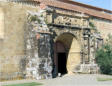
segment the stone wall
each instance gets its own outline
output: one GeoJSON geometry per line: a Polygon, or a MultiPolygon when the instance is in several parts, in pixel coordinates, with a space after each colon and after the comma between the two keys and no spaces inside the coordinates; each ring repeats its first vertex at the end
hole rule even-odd
{"type": "MultiPolygon", "coordinates": [[[[53,44],[50,44],[51,40],[55,42],[58,37],[62,34],[65,33],[69,33],[74,34],[74,36],[80,40],[80,46],[76,47],[77,46],[78,43],[75,44],[75,38],[73,44],[77,45],[75,46],[73,46],[70,51],[73,52],[77,49],[74,48],[82,48],[78,50],[78,53],[80,53],[82,57],[80,59],[80,54],[76,55],[69,56],[72,61],[74,62],[73,58],[78,57],[79,57],[79,58],[75,60],[78,64],[81,63],[83,68],[81,69],[84,69],[86,61],[89,63],[94,63],[94,57],[95,47],[93,46],[98,46],[97,42],[100,40],[96,40],[100,38],[98,34],[91,31],[90,31],[89,35],[85,30],[86,28],[88,32],[90,29],[88,20],[89,16],[76,12],[70,11],[54,8],[49,8],[48,12],[44,14],[46,15],[47,21],[42,21],[44,20],[41,21],[37,19],[38,22],[31,22],[29,26],[27,24],[27,12],[29,11],[34,12],[34,13],[38,11],[38,6],[36,7],[32,6],[31,4],[27,5],[19,3],[8,2],[0,2],[0,75],[1,80],[6,79],[24,78],[27,73],[27,77],[38,79],[44,79],[50,77],[51,79],[52,75],[51,76],[52,68],[52,57],[51,55],[53,51],[53,44]],[[87,35],[87,40],[84,40],[84,30],[87,35]],[[48,30],[46,23],[45,25],[45,23],[45,22],[48,24],[49,28],[48,30]],[[83,63],[82,61],[84,61],[84,65],[83,63]],[[34,26],[32,27],[30,27],[30,26],[34,26]],[[86,60],[81,60],[84,59],[86,60]],[[27,70],[26,68],[27,65],[27,70]]],[[[112,21],[93,18],[92,22],[93,22],[103,38],[105,39],[110,32],[112,35],[112,21]]],[[[89,65],[89,70],[91,66],[92,65],[89,65]]],[[[34,19],[35,21],[35,18],[31,18],[34,19]]]]}
{"type": "Polygon", "coordinates": [[[4,19],[4,12],[2,8],[0,8],[0,37],[1,39],[4,38],[4,21],[3,23],[4,19]]]}
{"type": "Polygon", "coordinates": [[[52,38],[48,28],[45,22],[45,17],[44,19],[43,14],[44,10],[42,10],[36,13],[32,12],[29,12],[27,23],[28,23],[28,31],[26,31],[25,39],[26,43],[26,54],[27,58],[26,71],[26,77],[32,78],[35,79],[45,79],[52,78],[52,51],[53,51],[52,48],[51,40],[52,38]]]}
{"type": "MultiPolygon", "coordinates": [[[[24,35],[25,31],[24,33],[26,26],[27,16],[27,12],[28,10],[37,11],[38,9],[38,7],[34,7],[30,5],[24,5],[10,2],[6,3],[8,2],[1,2],[0,0],[0,13],[1,14],[5,14],[4,15],[4,21],[2,17],[2,23],[3,21],[2,25],[4,26],[0,27],[0,34],[2,35],[2,39],[0,36],[0,77],[2,80],[5,79],[14,79],[18,77],[18,78],[22,78],[22,77],[25,72],[25,48],[24,35]],[[3,10],[1,11],[1,8],[3,10]],[[1,12],[2,12],[4,12],[2,13],[1,12]]],[[[2,16],[0,15],[0,21],[2,16]]]]}
{"type": "Polygon", "coordinates": [[[103,19],[93,18],[93,22],[96,27],[96,28],[98,31],[99,32],[100,32],[102,37],[105,39],[107,38],[108,34],[112,34],[112,21],[111,20],[107,20],[103,19]]]}

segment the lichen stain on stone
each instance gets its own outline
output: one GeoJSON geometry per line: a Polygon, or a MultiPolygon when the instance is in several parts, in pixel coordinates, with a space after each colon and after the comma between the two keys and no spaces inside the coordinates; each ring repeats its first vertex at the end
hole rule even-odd
{"type": "Polygon", "coordinates": [[[25,76],[30,77],[37,79],[43,79],[52,78],[52,67],[51,63],[52,65],[51,55],[51,51],[50,38],[50,34],[46,33],[46,31],[48,32],[49,30],[44,20],[44,17],[40,16],[43,15],[39,13],[39,16],[37,11],[37,13],[33,13],[29,12],[29,16],[28,16],[30,20],[28,23],[29,29],[28,27],[28,32],[27,36],[28,35],[26,39],[27,42],[26,43],[27,49],[26,50],[27,54],[26,52],[29,61],[27,65],[26,72],[27,70],[27,75],[25,76]],[[33,18],[33,19],[34,20],[34,18],[33,16],[35,16],[36,20],[35,18],[35,21],[33,21],[31,21],[32,16],[33,18]],[[45,33],[42,33],[43,32],[45,33]]]}

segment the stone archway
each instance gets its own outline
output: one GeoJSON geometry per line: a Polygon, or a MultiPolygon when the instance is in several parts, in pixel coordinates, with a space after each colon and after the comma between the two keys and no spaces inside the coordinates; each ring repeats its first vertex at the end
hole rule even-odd
{"type": "Polygon", "coordinates": [[[79,42],[75,36],[73,34],[69,33],[64,33],[59,36],[57,38],[54,44],[54,63],[56,67],[55,67],[58,74],[60,72],[59,69],[60,71],[59,66],[60,68],[59,64],[60,66],[59,59],[63,61],[61,61],[63,64],[62,63],[63,67],[61,66],[64,71],[65,70],[67,70],[68,75],[69,74],[73,73],[75,69],[80,63],[81,57],[80,53],[81,49],[80,47],[81,47],[79,42]],[[63,60],[61,59],[59,58],[63,58],[63,60]],[[64,68],[66,67],[66,69],[63,69],[64,68]],[[67,62],[62,62],[65,61],[67,62]]]}

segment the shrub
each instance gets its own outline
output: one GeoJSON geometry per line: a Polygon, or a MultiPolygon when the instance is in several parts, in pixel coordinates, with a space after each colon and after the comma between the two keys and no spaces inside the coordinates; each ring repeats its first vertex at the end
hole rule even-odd
{"type": "Polygon", "coordinates": [[[112,36],[110,35],[109,34],[107,41],[106,42],[101,48],[96,51],[96,61],[100,68],[101,72],[101,73],[106,74],[111,74],[112,76],[112,36]]]}

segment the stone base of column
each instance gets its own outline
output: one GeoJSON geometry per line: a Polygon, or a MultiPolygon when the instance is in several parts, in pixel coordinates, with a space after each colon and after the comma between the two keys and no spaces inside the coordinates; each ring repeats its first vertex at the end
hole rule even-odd
{"type": "Polygon", "coordinates": [[[97,74],[99,70],[99,68],[97,64],[81,64],[79,70],[74,70],[74,73],[78,73],[91,74],[97,74]]]}

